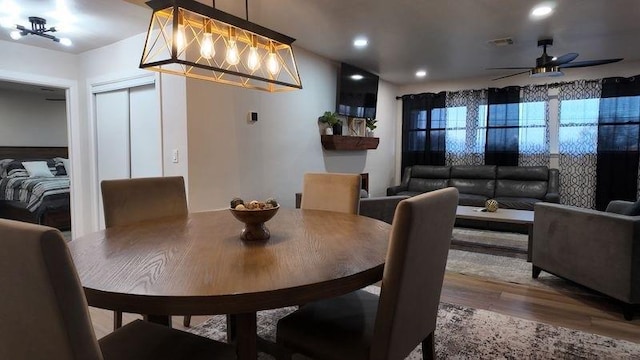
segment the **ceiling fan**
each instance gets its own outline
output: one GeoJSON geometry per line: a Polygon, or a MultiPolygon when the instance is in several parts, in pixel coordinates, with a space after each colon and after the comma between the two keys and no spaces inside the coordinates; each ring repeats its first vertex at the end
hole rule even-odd
{"type": "Polygon", "coordinates": [[[614,63],[623,60],[623,58],[618,58],[572,62],[578,57],[579,53],[568,53],[558,57],[554,57],[547,54],[547,46],[553,46],[553,39],[543,39],[538,41],[538,47],[543,46],[543,52],[541,56],[537,58],[535,67],[503,67],[489,68],[486,70],[520,70],[525,69],[527,70],[513,74],[492,79],[497,80],[528,73],[533,77],[561,76],[565,74],[560,69],[570,68],[586,67],[614,63]]]}

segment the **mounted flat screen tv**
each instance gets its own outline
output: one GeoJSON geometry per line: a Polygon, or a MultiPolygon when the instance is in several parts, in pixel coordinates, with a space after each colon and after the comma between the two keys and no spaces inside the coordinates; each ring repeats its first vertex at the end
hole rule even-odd
{"type": "Polygon", "coordinates": [[[379,77],[371,73],[351,65],[345,63],[341,63],[338,80],[337,103],[337,110],[338,114],[349,117],[364,118],[376,118],[376,110],[378,87],[379,77]]]}

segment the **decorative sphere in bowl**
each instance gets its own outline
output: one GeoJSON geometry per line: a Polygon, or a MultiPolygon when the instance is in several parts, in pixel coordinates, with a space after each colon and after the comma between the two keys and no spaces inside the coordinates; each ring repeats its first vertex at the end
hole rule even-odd
{"type": "Polygon", "coordinates": [[[273,218],[279,209],[279,205],[274,207],[259,209],[229,209],[232,214],[236,219],[245,224],[245,226],[241,234],[241,239],[248,241],[266,240],[270,238],[270,232],[264,223],[273,218]]]}

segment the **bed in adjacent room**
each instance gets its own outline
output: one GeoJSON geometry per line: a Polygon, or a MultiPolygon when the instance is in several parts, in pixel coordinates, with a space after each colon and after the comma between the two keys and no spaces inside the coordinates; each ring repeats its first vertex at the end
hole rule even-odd
{"type": "Polygon", "coordinates": [[[0,147],[0,218],[4,218],[35,223],[55,227],[61,230],[67,230],[71,229],[70,204],[70,180],[68,174],[69,163],[68,158],[68,149],[64,147],[0,147]]]}

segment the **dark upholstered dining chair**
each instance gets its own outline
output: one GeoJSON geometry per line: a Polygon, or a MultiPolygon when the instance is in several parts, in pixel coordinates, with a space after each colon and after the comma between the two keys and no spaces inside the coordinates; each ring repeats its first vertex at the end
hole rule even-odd
{"type": "Polygon", "coordinates": [[[98,341],[94,333],[85,296],[65,241],[58,229],[22,222],[0,219],[0,287],[2,291],[0,298],[0,359],[24,360],[39,359],[78,360],[211,359],[236,359],[235,350],[232,346],[160,325],[137,320],[113,332],[98,341]]]}
{"type": "MultiPolygon", "coordinates": [[[[163,177],[107,180],[101,181],[101,186],[105,223],[107,228],[132,224],[143,221],[172,216],[188,216],[188,211],[184,179],[178,176],[176,177],[163,177]]],[[[114,330],[122,326],[122,312],[114,310],[114,330]]],[[[184,319],[184,326],[188,327],[190,323],[190,316],[186,315],[184,319]]]]}
{"type": "Polygon", "coordinates": [[[301,209],[321,210],[347,213],[358,214],[359,209],[361,178],[360,174],[326,173],[305,173],[303,181],[303,194],[301,202],[301,209]]]}
{"type": "Polygon", "coordinates": [[[434,336],[439,302],[458,200],[458,191],[454,188],[447,188],[412,197],[399,203],[394,216],[381,288],[380,297],[361,290],[335,298],[309,303],[279,321],[277,327],[277,343],[279,350],[278,359],[290,359],[292,353],[300,353],[315,359],[376,360],[404,360],[418,344],[422,343],[424,359],[434,359],[434,336]]]}

